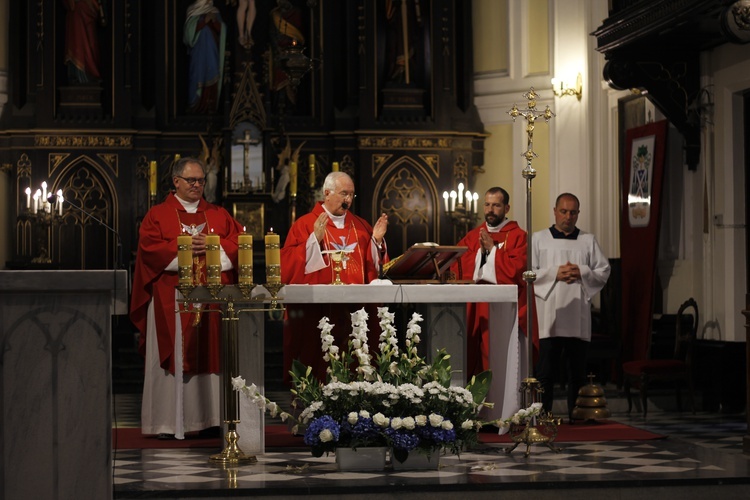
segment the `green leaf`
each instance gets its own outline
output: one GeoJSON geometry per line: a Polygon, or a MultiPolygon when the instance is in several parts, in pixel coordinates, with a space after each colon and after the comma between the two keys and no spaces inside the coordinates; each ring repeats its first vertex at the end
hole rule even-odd
{"type": "Polygon", "coordinates": [[[485,400],[492,380],[492,371],[487,370],[472,378],[471,383],[467,386],[467,390],[471,393],[475,403],[480,404],[485,400]]]}

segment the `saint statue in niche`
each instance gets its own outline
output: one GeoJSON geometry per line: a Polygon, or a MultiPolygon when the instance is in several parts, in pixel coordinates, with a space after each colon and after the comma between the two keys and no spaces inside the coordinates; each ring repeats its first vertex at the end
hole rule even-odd
{"type": "Polygon", "coordinates": [[[211,114],[217,111],[221,91],[226,41],[226,26],[219,11],[214,5],[212,0],[197,0],[188,7],[186,20],[184,26],[183,41],[188,50],[190,60],[188,78],[188,112],[198,114],[211,114]]]}
{"type": "Polygon", "coordinates": [[[65,26],[65,51],[64,62],[67,67],[68,78],[69,84],[80,84],[99,83],[101,79],[100,68],[100,52],[98,28],[107,26],[102,3],[98,0],[62,0],[66,11],[65,26]]]}

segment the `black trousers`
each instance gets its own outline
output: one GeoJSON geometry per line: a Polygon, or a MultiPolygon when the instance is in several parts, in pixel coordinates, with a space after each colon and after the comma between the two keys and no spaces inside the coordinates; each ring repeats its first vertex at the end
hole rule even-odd
{"type": "Polygon", "coordinates": [[[561,337],[544,338],[539,340],[540,348],[538,361],[535,372],[543,390],[541,397],[544,411],[551,411],[554,397],[553,389],[560,371],[560,362],[562,357],[566,358],[567,364],[568,381],[567,388],[567,408],[569,419],[574,408],[579,389],[586,384],[586,360],[589,346],[589,342],[577,338],[561,337]]]}

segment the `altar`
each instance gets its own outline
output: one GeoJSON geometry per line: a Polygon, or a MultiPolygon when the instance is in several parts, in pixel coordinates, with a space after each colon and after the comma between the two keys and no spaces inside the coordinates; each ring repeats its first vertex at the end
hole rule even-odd
{"type": "MultiPolygon", "coordinates": [[[[350,303],[353,311],[363,304],[378,304],[385,306],[412,304],[423,316],[423,342],[429,354],[444,347],[451,356],[451,365],[454,371],[453,384],[463,386],[467,384],[464,369],[466,365],[466,345],[465,306],[467,302],[489,302],[490,319],[490,367],[494,377],[486,400],[495,404],[493,409],[483,409],[482,418],[486,420],[509,417],[519,409],[521,403],[519,389],[521,380],[528,372],[527,342],[518,335],[517,285],[430,284],[370,285],[286,285],[278,292],[282,304],[341,304],[343,308],[350,303]]],[[[263,388],[263,314],[241,314],[239,328],[239,372],[247,381],[263,388]]],[[[237,427],[239,445],[245,453],[259,454],[264,452],[263,431],[264,420],[262,413],[245,398],[240,399],[240,423],[237,427]]],[[[252,294],[259,298],[269,294],[261,287],[256,287],[252,294]]]]}

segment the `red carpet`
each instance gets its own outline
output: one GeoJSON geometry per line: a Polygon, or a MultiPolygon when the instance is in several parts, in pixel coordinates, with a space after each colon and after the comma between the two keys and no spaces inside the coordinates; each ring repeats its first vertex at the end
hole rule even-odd
{"type": "MultiPolygon", "coordinates": [[[[663,439],[665,436],[615,422],[604,420],[599,422],[583,423],[578,423],[574,425],[564,424],[558,427],[558,434],[555,442],[617,441],[622,440],[644,440],[663,439]]],[[[184,440],[160,440],[155,436],[143,436],[138,428],[120,428],[112,430],[113,448],[118,449],[154,449],[177,448],[215,448],[219,450],[223,449],[225,443],[219,438],[206,438],[198,436],[197,433],[188,434],[184,440]]],[[[291,435],[286,425],[273,424],[265,427],[265,438],[266,448],[305,448],[302,437],[291,435]]],[[[512,443],[507,435],[501,435],[491,432],[480,432],[479,441],[483,443],[512,443]]]]}
{"type": "MultiPolygon", "coordinates": [[[[657,434],[616,422],[605,420],[593,422],[577,423],[573,425],[564,423],[558,427],[558,433],[555,442],[583,442],[598,441],[647,440],[662,439],[667,436],[657,434]]],[[[479,441],[483,443],[511,443],[509,436],[488,432],[480,432],[479,441]]]]}

